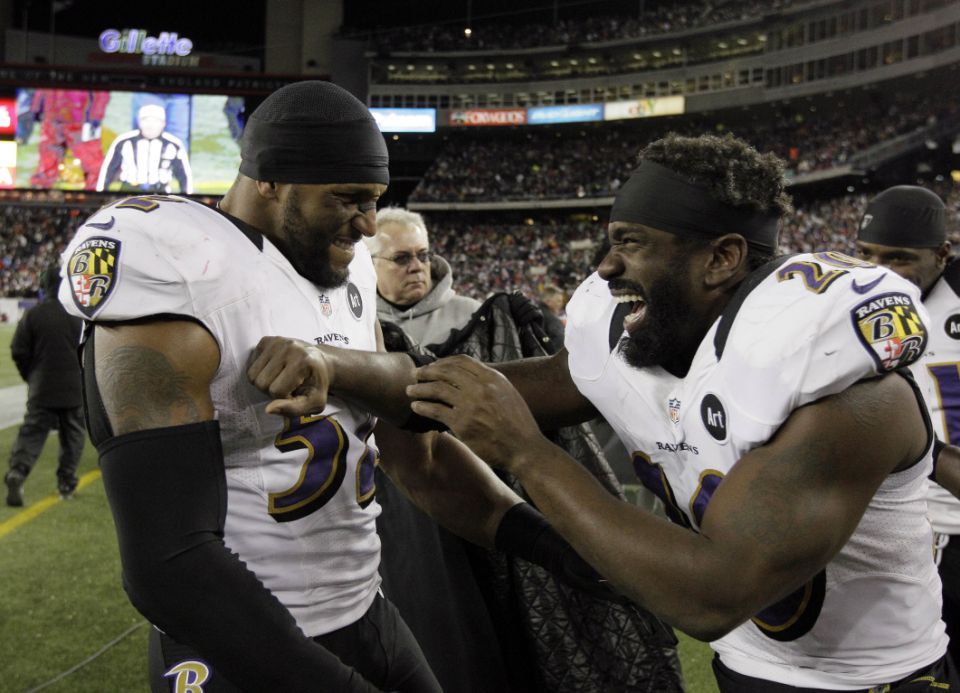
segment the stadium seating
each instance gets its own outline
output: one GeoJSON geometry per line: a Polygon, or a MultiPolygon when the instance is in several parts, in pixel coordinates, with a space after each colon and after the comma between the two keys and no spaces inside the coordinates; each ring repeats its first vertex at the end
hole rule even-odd
{"type": "Polygon", "coordinates": [[[738,113],[735,122],[730,122],[721,115],[653,119],[617,125],[567,127],[545,130],[530,128],[491,135],[462,132],[450,134],[442,151],[411,196],[413,202],[558,199],[611,196],[634,167],[643,145],[671,131],[688,134],[733,132],[763,151],[771,151],[787,161],[790,175],[802,175],[847,164],[861,151],[940,121],[960,118],[960,97],[950,94],[924,97],[892,95],[887,101],[863,101],[855,108],[836,107],[831,110],[800,104],[787,104],[775,109],[755,109],[753,116],[738,113]]]}
{"type": "Polygon", "coordinates": [[[559,17],[556,22],[507,23],[482,19],[474,24],[469,39],[465,38],[462,24],[435,24],[401,27],[382,27],[371,32],[346,29],[341,33],[349,36],[370,33],[374,45],[380,54],[405,53],[428,53],[448,51],[483,51],[599,43],[681,31],[773,14],[785,8],[800,5],[811,0],[731,0],[724,2],[701,0],[682,0],[678,2],[651,3],[641,16],[612,15],[569,18],[559,17]]]}
{"type": "MultiPolygon", "coordinates": [[[[426,213],[434,249],[451,264],[459,292],[480,299],[495,291],[521,291],[533,298],[544,284],[555,284],[569,291],[593,270],[596,250],[605,233],[607,208],[598,208],[588,212],[546,211],[505,218],[503,213],[458,212],[426,213]]],[[[0,207],[0,297],[36,296],[39,272],[49,263],[56,260],[80,221],[95,208],[72,205],[7,205],[0,207]]],[[[854,194],[799,203],[781,233],[781,250],[785,253],[826,249],[852,252],[856,228],[868,198],[867,194],[854,194]]],[[[960,190],[948,181],[931,186],[946,200],[950,214],[947,228],[960,233],[960,190]]]]}

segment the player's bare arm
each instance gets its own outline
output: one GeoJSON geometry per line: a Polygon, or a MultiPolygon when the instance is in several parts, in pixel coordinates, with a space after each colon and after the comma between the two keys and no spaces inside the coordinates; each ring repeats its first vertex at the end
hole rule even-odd
{"type": "Polygon", "coordinates": [[[415,504],[448,529],[476,544],[493,549],[496,532],[506,510],[523,501],[499,479],[490,468],[463,444],[448,434],[435,432],[417,435],[400,429],[381,421],[376,430],[377,442],[381,452],[381,467],[415,504]]]}
{"type": "Polygon", "coordinates": [[[422,509],[450,530],[480,545],[492,547],[497,527],[507,509],[522,501],[476,455],[449,435],[436,433],[414,434],[400,430],[389,423],[389,419],[405,421],[410,413],[404,386],[415,381],[415,367],[405,354],[385,353],[381,331],[377,325],[377,353],[334,348],[321,348],[302,341],[270,336],[261,340],[251,360],[248,376],[253,384],[276,399],[267,406],[270,413],[288,415],[320,411],[330,390],[339,393],[341,383],[353,397],[382,418],[376,430],[382,465],[393,481],[422,509]],[[390,400],[399,405],[390,408],[390,400]]]}
{"type": "MultiPolygon", "coordinates": [[[[372,353],[314,344],[283,337],[269,336],[262,339],[252,355],[247,374],[253,384],[274,398],[266,410],[273,414],[299,415],[322,410],[330,391],[367,409],[379,417],[398,425],[405,423],[410,417],[410,400],[406,394],[406,386],[417,382],[416,367],[407,355],[399,353],[372,353]]],[[[540,425],[549,430],[590,420],[598,414],[593,406],[577,389],[569,375],[566,350],[562,350],[556,355],[497,364],[493,368],[502,373],[522,394],[540,425]]],[[[378,326],[378,340],[382,345],[382,335],[378,326]]]]}
{"type": "Polygon", "coordinates": [[[376,353],[313,344],[289,338],[273,336],[263,337],[251,357],[247,375],[251,383],[274,398],[267,406],[268,413],[292,416],[322,411],[331,392],[360,406],[380,418],[401,425],[409,419],[411,412],[405,390],[406,385],[415,381],[415,364],[406,354],[384,352],[379,323],[376,328],[380,351],[376,353]]]}
{"type": "MultiPolygon", "coordinates": [[[[504,484],[474,452],[448,434],[433,432],[416,434],[397,428],[384,417],[376,428],[382,466],[396,484],[417,505],[450,531],[481,546],[495,547],[542,565],[569,584],[605,597],[612,595],[566,541],[562,540],[540,515],[504,484]],[[517,527],[523,527],[522,536],[538,535],[543,544],[553,547],[547,560],[533,551],[533,547],[516,534],[517,527]],[[512,519],[503,521],[513,508],[512,519]]],[[[410,416],[404,385],[415,383],[416,371],[407,355],[383,353],[382,334],[377,330],[379,352],[356,352],[337,359],[347,349],[325,348],[323,357],[317,358],[312,345],[274,336],[260,342],[247,375],[253,384],[275,397],[272,413],[289,415],[317,411],[320,401],[326,402],[327,389],[317,383],[331,384],[330,391],[338,390],[332,383],[346,382],[364,395],[363,404],[378,415],[390,410],[403,422],[410,416]],[[326,353],[331,355],[338,376],[326,370],[326,353]],[[384,408],[383,398],[394,398],[402,408],[384,408]]]]}
{"type": "Polygon", "coordinates": [[[944,445],[938,454],[935,469],[934,480],[940,485],[956,497],[960,499],[960,448],[952,445],[944,445]]]}
{"type": "Polygon", "coordinates": [[[597,416],[596,408],[577,389],[569,373],[566,349],[561,349],[558,353],[550,356],[524,359],[495,365],[495,369],[504,375],[520,393],[539,424],[545,429],[550,430],[587,421],[597,416]]]}
{"type": "Polygon", "coordinates": [[[97,325],[95,337],[97,381],[106,410],[116,435],[142,430],[206,421],[213,419],[213,408],[209,394],[209,385],[219,363],[219,350],[213,337],[195,321],[159,321],[155,322],[97,325]]]}
{"type": "Polygon", "coordinates": [[[425,382],[408,389],[416,400],[413,407],[418,413],[439,419],[486,461],[515,473],[540,510],[584,558],[623,592],[670,623],[697,638],[713,641],[813,577],[840,549],[856,527],[872,495],[889,473],[909,466],[923,455],[928,438],[915,394],[905,380],[895,375],[854,385],[844,393],[795,410],[770,442],[742,457],[713,494],[698,535],[610,497],[581,466],[540,435],[524,402],[503,376],[474,361],[439,361],[420,370],[425,382]]]}

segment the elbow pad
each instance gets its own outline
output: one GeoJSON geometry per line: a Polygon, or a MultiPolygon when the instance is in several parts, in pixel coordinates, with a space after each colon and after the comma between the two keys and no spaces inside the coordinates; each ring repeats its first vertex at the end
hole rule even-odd
{"type": "Polygon", "coordinates": [[[354,670],[301,632],[291,614],[222,542],[226,508],[226,485],[218,422],[207,422],[135,432],[109,439],[98,447],[105,491],[115,520],[125,587],[131,602],[145,617],[177,641],[197,649],[222,676],[245,689],[299,691],[324,689],[357,693],[371,693],[377,690],[354,670]]]}

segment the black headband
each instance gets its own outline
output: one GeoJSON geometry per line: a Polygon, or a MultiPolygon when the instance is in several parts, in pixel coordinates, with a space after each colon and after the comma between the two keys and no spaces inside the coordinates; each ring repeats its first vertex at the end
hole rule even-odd
{"type": "Polygon", "coordinates": [[[682,236],[717,236],[728,233],[735,233],[744,237],[749,244],[763,250],[775,251],[778,243],[779,227],[779,216],[730,206],[714,199],[706,187],[692,182],[668,168],[653,161],[644,160],[617,193],[610,216],[610,222],[620,221],[641,224],[682,236]]]}
{"type": "Polygon", "coordinates": [[[240,172],[254,180],[304,184],[367,183],[389,184],[387,147],[373,118],[331,123],[295,121],[270,122],[251,117],[246,125],[242,140],[240,172]]]}
{"type": "Polygon", "coordinates": [[[861,220],[857,240],[885,246],[911,248],[937,248],[946,241],[946,209],[942,200],[933,192],[918,186],[901,185],[890,188],[880,193],[869,203],[861,220]]]}

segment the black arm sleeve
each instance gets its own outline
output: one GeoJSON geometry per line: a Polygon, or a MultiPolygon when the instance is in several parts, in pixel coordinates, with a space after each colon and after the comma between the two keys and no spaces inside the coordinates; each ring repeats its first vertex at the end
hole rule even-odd
{"type": "Polygon", "coordinates": [[[327,691],[372,693],[377,690],[358,673],[301,632],[290,613],[222,542],[226,505],[226,486],[218,423],[213,421],[131,433],[109,439],[98,447],[103,479],[117,530],[125,589],[133,605],[149,620],[179,642],[198,649],[214,669],[245,690],[272,691],[327,691]]]}

